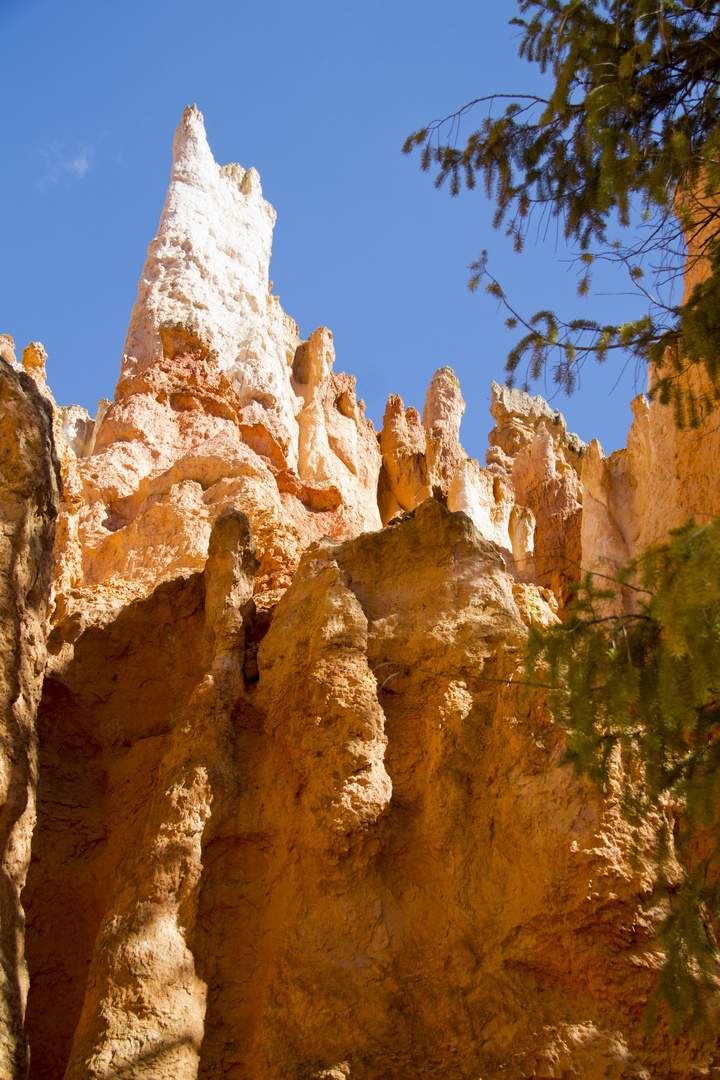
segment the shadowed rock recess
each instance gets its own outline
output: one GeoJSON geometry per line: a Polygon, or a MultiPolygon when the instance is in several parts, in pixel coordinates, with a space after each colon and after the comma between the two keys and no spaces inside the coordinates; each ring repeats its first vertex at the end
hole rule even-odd
{"type": "Polygon", "coordinates": [[[563,765],[564,735],[551,725],[540,691],[519,686],[527,628],[560,619],[583,566],[610,572],[689,514],[717,513],[720,495],[703,450],[675,432],[668,411],[639,398],[627,449],[605,458],[597,442],[586,448],[544,400],[493,384],[487,463],[468,458],[458,438],[464,403],[453,369],[443,365],[432,378],[422,414],[392,395],[379,434],[365,417],[351,376],[335,373],[332,333],[320,327],[305,341],[272,292],[268,272],[275,211],[263,198],[257,172],[214,163],[197,108],[186,109],[176,135],[170,189],[142,275],[113,401],[102,401],[94,419],[78,406],[57,407],[45,382],[45,350],[33,342],[16,363],[12,338],[0,336],[0,479],[2,656],[0,766],[0,1076],[13,1080],[289,1080],[484,1080],[529,1077],[659,1080],[720,1076],[715,1042],[642,1034],[642,1016],[662,957],[655,932],[670,903],[656,872],[657,835],[647,826],[636,859],[615,799],[605,803],[563,765]]]}

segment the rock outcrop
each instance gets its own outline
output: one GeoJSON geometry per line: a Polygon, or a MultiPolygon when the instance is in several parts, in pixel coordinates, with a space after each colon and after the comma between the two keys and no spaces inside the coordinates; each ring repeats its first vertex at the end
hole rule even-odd
{"type": "MultiPolygon", "coordinates": [[[[129,846],[122,851],[106,892],[106,903],[90,953],[85,986],[75,986],[74,998],[82,1003],[64,1075],[68,1080],[109,1075],[166,1077],[173,1080],[197,1076],[204,1031],[207,985],[197,970],[192,945],[197,926],[203,875],[203,849],[223,817],[223,803],[236,792],[237,780],[230,765],[235,748],[232,717],[244,684],[246,626],[254,609],[252,597],[257,562],[247,516],[229,507],[215,521],[202,583],[202,620],[196,640],[202,651],[196,683],[190,689],[168,728],[156,712],[151,722],[152,736],[161,752],[149,755],[154,767],[149,796],[129,846]]],[[[151,718],[141,706],[135,717],[106,714],[104,758],[112,760],[113,780],[120,774],[129,786],[128,759],[151,718]]],[[[130,679],[140,674],[137,663],[125,672],[130,679]]],[[[43,1031],[46,1038],[48,1012],[41,1008],[43,1031]]],[[[43,882],[33,881],[34,889],[42,891],[43,882]]],[[[75,868],[86,870],[79,858],[75,868]]]]}
{"type": "Polygon", "coordinates": [[[387,523],[396,513],[413,509],[430,496],[446,501],[457,468],[468,458],[459,442],[459,427],[465,407],[458,381],[451,367],[443,367],[436,371],[427,392],[422,421],[417,410],[411,407],[406,410],[400,396],[390,395],[379,440],[382,457],[382,468],[378,491],[378,500],[383,524],[387,523]]]}
{"type": "Polygon", "coordinates": [[[468,457],[459,440],[464,401],[451,368],[436,371],[421,415],[393,395],[377,435],[347,374],[335,374],[332,333],[321,327],[304,341],[271,292],[268,271],[274,215],[254,170],[215,164],[194,106],[177,128],[170,190],[142,275],[113,402],[101,401],[96,415],[55,404],[45,382],[46,351],[33,342],[16,365],[12,340],[0,335],[0,516],[3,526],[3,849],[0,937],[0,1075],[17,1080],[29,1080],[372,1080],[556,1077],[565,1080],[664,1080],[715,1075],[720,1066],[714,1043],[642,1034],[642,1016],[662,957],[655,932],[671,901],[657,874],[658,822],[633,836],[611,791],[607,802],[563,764],[564,736],[551,724],[540,689],[525,682],[522,659],[529,628],[556,622],[583,567],[613,570],[701,498],[705,514],[719,501],[662,412],[639,399],[627,450],[606,460],[595,442],[587,449],[543,399],[492,384],[494,426],[485,465],[468,457]]]}
{"type": "Polygon", "coordinates": [[[459,428],[465,406],[458,381],[451,367],[440,368],[435,374],[426,395],[422,424],[416,408],[405,408],[399,395],[390,396],[379,439],[383,462],[378,489],[378,504],[384,525],[401,511],[414,509],[430,496],[441,500],[449,509],[466,513],[484,538],[498,545],[512,574],[524,581],[542,581],[564,601],[566,594],[567,565],[565,546],[575,554],[574,534],[580,530],[573,517],[580,504],[567,494],[577,495],[579,486],[559,472],[568,464],[561,446],[577,444],[579,457],[583,444],[573,436],[564,441],[565,425],[552,414],[543,400],[542,404],[557,428],[558,454],[534,453],[534,471],[521,459],[514,484],[513,463],[519,449],[534,442],[540,414],[540,399],[493,385],[493,414],[499,422],[492,435],[487,468],[467,456],[460,443],[459,428]],[[545,554],[540,578],[533,561],[537,529],[545,554]],[[514,403],[516,414],[527,422],[523,425],[504,407],[508,400],[514,403]],[[524,431],[526,441],[518,440],[517,429],[524,431]],[[539,510],[539,524],[531,506],[539,510]]]}
{"type": "MultiPolygon", "coordinates": [[[[625,447],[606,457],[597,439],[591,442],[583,465],[582,476],[585,498],[582,528],[583,559],[587,569],[613,577],[619,568],[651,546],[665,541],[669,530],[678,527],[693,517],[699,526],[720,515],[720,487],[715,476],[715,463],[720,456],[720,427],[716,409],[704,407],[705,398],[715,399],[702,365],[691,365],[677,377],[681,391],[692,394],[698,404],[698,426],[678,429],[673,408],[641,393],[631,402],[634,418],[625,447]]],[[[685,196],[700,225],[686,234],[688,248],[682,302],[686,304],[695,286],[706,279],[711,269],[707,254],[708,229],[715,230],[716,200],[706,203],[704,196],[685,196]]],[[[651,370],[648,387],[650,394],[657,383],[659,373],[651,370]]]]}
{"type": "Polygon", "coordinates": [[[356,399],[354,377],[335,374],[332,333],[322,327],[305,343],[270,291],[268,270],[275,210],[263,199],[258,174],[235,165],[217,167],[208,148],[200,112],[187,108],[175,137],[172,177],[157,236],[150,247],[130,325],[114,402],[102,403],[96,421],[65,411],[62,418],[64,439],[75,452],[82,498],[66,508],[57,592],[59,636],[66,641],[103,612],[112,614],[131,599],[148,595],[160,582],[203,568],[212,525],[224,506],[233,503],[248,512],[261,565],[256,591],[272,605],[290,581],[302,549],[324,533],[340,539],[380,525],[376,494],[380,457],[373,428],[356,399]]]}
{"type": "MultiPolygon", "coordinates": [[[[591,571],[614,576],[618,569],[650,546],[666,539],[668,531],[683,524],[692,517],[701,525],[720,514],[720,488],[712,475],[712,463],[720,456],[720,431],[715,413],[705,416],[697,429],[677,430],[672,409],[640,395],[632,402],[634,418],[625,447],[606,458],[597,439],[590,444],[583,466],[582,478],[585,495],[582,530],[583,564],[591,571]]],[[[701,384],[700,374],[691,371],[685,379],[701,384]]]]}
{"type": "Polygon", "coordinates": [[[655,895],[652,857],[635,873],[629,862],[630,835],[614,807],[604,805],[562,765],[563,742],[536,695],[528,699],[521,685],[521,650],[529,622],[556,619],[537,588],[514,582],[494,544],[482,539],[468,518],[431,499],[384,530],[343,542],[326,539],[307,549],[249,668],[248,647],[259,626],[252,602],[253,555],[247,519],[230,509],[216,521],[205,572],[161,586],[149,598],[131,603],[112,624],[84,631],[64,672],[47,679],[41,716],[41,787],[36,854],[27,888],[32,1077],[320,1077],[474,1076],[668,1077],[683,1074],[688,1050],[661,1037],[643,1043],[638,1026],[658,958],[653,929],[663,909],[655,895]]]}
{"type": "Polygon", "coordinates": [[[53,564],[53,545],[59,495],[59,478],[52,437],[52,410],[27,374],[15,371],[7,361],[15,361],[12,340],[5,337],[0,371],[0,862],[0,1076],[14,1079],[27,1075],[28,1049],[23,1025],[28,984],[25,950],[25,916],[21,896],[30,862],[38,777],[37,709],[42,689],[46,657],[45,623],[53,564]]]}
{"type": "MultiPolygon", "coordinates": [[[[570,597],[569,585],[581,577],[582,553],[581,545],[582,489],[578,473],[586,450],[585,444],[574,434],[568,433],[562,413],[551,409],[544,399],[492,383],[491,413],[496,423],[489,436],[490,446],[486,459],[489,467],[503,472],[510,477],[516,505],[527,508],[533,515],[533,545],[526,558],[532,554],[532,566],[537,582],[552,590],[563,606],[570,597]]],[[[518,516],[516,527],[529,534],[531,522],[518,516]]]]}
{"type": "MultiPolygon", "coordinates": [[[[303,549],[325,534],[340,540],[374,528],[432,496],[469,514],[483,536],[499,545],[513,574],[549,586],[563,602],[569,558],[575,558],[578,501],[562,450],[548,456],[538,442],[529,466],[520,461],[511,482],[507,467],[483,468],[468,458],[459,441],[459,429],[464,407],[458,380],[448,366],[437,370],[428,390],[422,419],[392,396],[379,440],[356,397],[354,377],[335,373],[332,333],[321,327],[305,342],[270,290],[269,259],[275,212],[263,197],[257,172],[234,165],[218,167],[211,156],[198,110],[187,108],[175,137],[171,182],[157,234],[149,249],[129,330],[113,402],[101,402],[94,420],[75,406],[56,411],[55,427],[66,491],[59,528],[54,602],[55,654],[73,641],[86,625],[114,616],[130,600],[149,595],[159,583],[203,568],[213,521],[230,502],[248,514],[260,562],[255,588],[256,602],[270,609],[289,585],[303,549]],[[564,529],[572,539],[557,539],[564,529]]],[[[27,349],[27,370],[43,386],[45,353],[27,349]]],[[[563,446],[564,424],[555,421],[554,441],[563,446]]]]}

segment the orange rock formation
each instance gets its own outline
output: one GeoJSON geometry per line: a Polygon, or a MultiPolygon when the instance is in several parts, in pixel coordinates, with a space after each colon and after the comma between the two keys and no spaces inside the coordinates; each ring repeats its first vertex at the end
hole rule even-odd
{"type": "Polygon", "coordinates": [[[351,376],[335,374],[332,335],[322,327],[304,342],[267,287],[273,214],[254,170],[214,164],[196,109],[189,109],[177,131],[170,191],[141,281],[113,402],[103,401],[94,420],[78,407],[58,408],[46,387],[43,347],[26,348],[20,373],[9,338],[0,338],[0,503],[5,549],[0,589],[3,641],[2,833],[0,1075],[20,1080],[32,1080],[382,1080],[540,1077],[655,1080],[715,1074],[715,1045],[641,1034],[642,1015],[661,958],[655,932],[669,902],[657,883],[652,828],[641,835],[638,861],[619,811],[562,765],[563,735],[551,725],[540,693],[522,687],[522,651],[529,626],[555,622],[582,565],[615,566],[653,534],[649,508],[660,489],[671,424],[664,410],[642,405],[626,451],[605,461],[595,443],[587,450],[543,400],[493,385],[491,446],[484,466],[466,456],[458,438],[464,403],[452,369],[436,371],[421,415],[391,396],[379,435],[365,418],[351,376]],[[53,440],[62,472],[62,496],[54,478],[53,440]]]}
{"type": "Polygon", "coordinates": [[[26,880],[35,825],[38,775],[37,709],[42,690],[46,656],[45,625],[53,566],[53,545],[59,494],[58,466],[53,447],[51,409],[27,374],[14,371],[7,360],[14,361],[13,340],[3,335],[3,356],[0,360],[0,714],[0,1006],[0,1075],[13,1078],[27,1075],[28,1049],[23,1025],[28,985],[25,951],[25,921],[21,895],[26,880]]]}

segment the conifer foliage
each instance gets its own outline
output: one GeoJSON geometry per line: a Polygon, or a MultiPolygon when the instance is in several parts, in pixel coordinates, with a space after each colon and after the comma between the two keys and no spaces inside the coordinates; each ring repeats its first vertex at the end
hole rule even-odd
{"type": "Polygon", "coordinates": [[[668,542],[649,550],[623,571],[616,586],[602,591],[588,574],[567,621],[546,631],[532,630],[526,660],[533,679],[545,682],[553,718],[569,732],[567,760],[606,789],[620,787],[622,807],[627,818],[638,825],[653,812],[672,829],[660,854],[661,867],[675,866],[666,882],[671,909],[660,932],[667,958],[655,994],[667,1007],[672,1029],[701,1018],[707,990],[718,990],[720,970],[717,935],[720,899],[720,520],[699,528],[692,521],[672,533],[668,542]],[[621,591],[633,610],[630,614],[607,613],[623,607],[621,591]],[[684,873],[676,874],[678,860],[684,873]]]}
{"type": "Polygon", "coordinates": [[[486,251],[474,265],[470,288],[482,282],[509,310],[508,325],[525,331],[506,361],[509,381],[524,369],[525,384],[551,366],[555,382],[570,393],[587,356],[602,361],[616,350],[663,368],[655,391],[663,402],[674,402],[678,424],[697,424],[702,413],[720,397],[720,254],[717,198],[720,187],[720,0],[518,0],[519,16],[511,22],[521,28],[520,55],[548,74],[548,96],[493,94],[468,103],[455,114],[426,126],[407,137],[404,152],[420,148],[422,169],[437,168],[436,187],[448,181],[452,195],[481,181],[496,206],[495,227],[504,226],[519,252],[524,247],[531,219],[557,220],[576,253],[580,296],[587,294],[597,260],[610,260],[626,273],[642,304],[637,320],[609,326],[582,317],[565,321],[548,309],[523,318],[489,270],[486,251]],[[693,238],[691,258],[702,260],[709,273],[684,306],[677,297],[686,251],[685,237],[693,238]],[[688,363],[702,363],[710,377],[699,401],[679,376],[688,363]],[[463,144],[460,125],[469,113],[482,108],[488,114],[463,144]]]}

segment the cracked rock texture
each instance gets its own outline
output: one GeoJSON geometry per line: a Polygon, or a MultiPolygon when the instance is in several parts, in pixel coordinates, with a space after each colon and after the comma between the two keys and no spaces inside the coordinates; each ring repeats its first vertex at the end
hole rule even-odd
{"type": "Polygon", "coordinates": [[[13,370],[14,354],[12,340],[5,337],[0,369],[0,1005],[0,1076],[14,1078],[26,1075],[29,1051],[23,1026],[28,985],[25,951],[25,916],[21,896],[30,862],[38,777],[37,709],[42,689],[46,657],[45,623],[53,564],[53,546],[59,496],[59,478],[52,437],[52,410],[28,375],[13,370]]]}
{"type": "Polygon", "coordinates": [[[333,334],[321,326],[304,341],[271,292],[268,269],[274,215],[254,170],[214,163],[197,108],[185,111],[176,135],[170,189],[141,280],[113,401],[101,401],[94,419],[77,406],[57,407],[45,383],[46,350],[32,342],[16,365],[12,338],[0,335],[0,511],[5,547],[0,592],[3,657],[0,1077],[37,1080],[379,1080],[555,1077],[559,1080],[677,1080],[718,1074],[717,1042],[642,1036],[642,1017],[661,957],[655,932],[671,901],[656,875],[654,825],[640,834],[638,854],[612,794],[605,803],[563,763],[563,734],[552,726],[538,688],[522,686],[522,655],[529,628],[556,622],[583,564],[612,570],[702,497],[705,513],[718,503],[716,485],[700,484],[705,452],[675,433],[668,412],[639,400],[627,450],[606,460],[596,442],[586,448],[543,399],[492,384],[490,448],[484,466],[466,455],[458,435],[465,406],[455,373],[445,365],[433,375],[422,414],[391,395],[379,434],[366,419],[351,376],[334,372],[333,334]]]}

